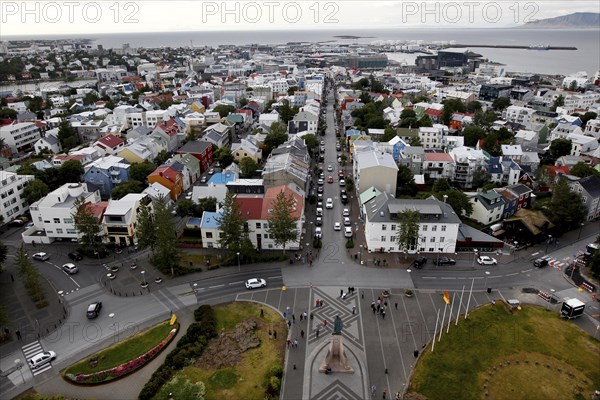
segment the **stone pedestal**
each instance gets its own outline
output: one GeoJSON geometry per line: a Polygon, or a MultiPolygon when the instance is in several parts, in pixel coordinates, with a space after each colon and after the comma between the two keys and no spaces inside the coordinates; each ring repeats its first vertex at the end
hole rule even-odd
{"type": "Polygon", "coordinates": [[[353,368],[349,364],[345,352],[343,343],[343,339],[341,335],[332,335],[328,351],[326,356],[319,369],[319,372],[324,373],[346,373],[353,374],[354,372],[353,368]]]}

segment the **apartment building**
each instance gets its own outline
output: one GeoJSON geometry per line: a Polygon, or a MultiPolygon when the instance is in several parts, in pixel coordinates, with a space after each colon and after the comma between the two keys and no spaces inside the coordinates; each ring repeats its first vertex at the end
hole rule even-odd
{"type": "Polygon", "coordinates": [[[0,214],[3,218],[3,222],[9,222],[19,216],[27,212],[29,207],[28,203],[23,196],[23,191],[29,181],[34,179],[34,175],[19,175],[15,173],[2,170],[0,170],[0,214]]]}
{"type": "Polygon", "coordinates": [[[23,122],[21,123],[14,123],[0,127],[0,137],[4,140],[5,144],[13,153],[26,152],[34,149],[34,145],[41,137],[41,133],[39,128],[35,123],[29,122],[23,122]]]}

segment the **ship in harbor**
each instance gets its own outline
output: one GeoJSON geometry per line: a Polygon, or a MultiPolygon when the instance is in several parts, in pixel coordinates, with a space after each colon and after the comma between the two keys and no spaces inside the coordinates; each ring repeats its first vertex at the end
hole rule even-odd
{"type": "Polygon", "coordinates": [[[538,45],[532,45],[527,48],[530,50],[549,50],[550,48],[550,46],[548,45],[536,44],[538,45]]]}

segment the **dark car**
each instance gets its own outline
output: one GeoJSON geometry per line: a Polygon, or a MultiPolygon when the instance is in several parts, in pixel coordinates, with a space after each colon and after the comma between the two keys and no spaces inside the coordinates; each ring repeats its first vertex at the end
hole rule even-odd
{"type": "Polygon", "coordinates": [[[340,197],[342,204],[347,204],[348,202],[348,196],[346,194],[342,194],[340,197]]]}
{"type": "Polygon", "coordinates": [[[68,256],[71,260],[75,261],[79,261],[83,259],[83,256],[79,253],[75,251],[68,254],[68,256]]]}
{"type": "Polygon", "coordinates": [[[87,310],[86,315],[88,319],[92,319],[97,318],[102,307],[102,302],[97,301],[89,305],[87,310]]]}
{"type": "Polygon", "coordinates": [[[418,269],[422,268],[422,267],[427,261],[427,259],[425,257],[419,256],[415,258],[415,259],[413,262],[413,266],[418,269]]]}
{"type": "Polygon", "coordinates": [[[540,268],[545,267],[549,264],[547,260],[543,259],[539,258],[541,259],[536,259],[533,263],[534,267],[540,268]]]}
{"type": "Polygon", "coordinates": [[[453,259],[446,257],[441,257],[437,260],[434,260],[434,264],[439,266],[448,265],[455,265],[456,263],[457,262],[453,259]]]}

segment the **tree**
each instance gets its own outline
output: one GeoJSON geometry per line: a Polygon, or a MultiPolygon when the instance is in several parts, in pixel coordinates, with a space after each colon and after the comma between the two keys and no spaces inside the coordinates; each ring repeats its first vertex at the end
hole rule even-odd
{"type": "Polygon", "coordinates": [[[294,116],[298,113],[299,109],[296,107],[292,108],[290,105],[289,101],[286,99],[282,101],[282,105],[279,108],[279,113],[282,120],[285,125],[287,126],[288,122],[293,119],[294,116]]]}
{"type": "Polygon", "coordinates": [[[284,252],[287,244],[296,240],[298,236],[297,225],[298,218],[293,216],[294,214],[296,201],[292,195],[286,196],[284,191],[282,189],[277,195],[271,206],[272,208],[272,212],[268,218],[268,226],[267,231],[275,244],[282,247],[284,252]]]}
{"type": "Polygon", "coordinates": [[[136,180],[129,180],[128,182],[124,182],[118,185],[112,189],[111,196],[112,200],[118,200],[124,197],[128,194],[133,193],[141,193],[144,189],[142,183],[136,180]]]}
{"type": "Polygon", "coordinates": [[[8,253],[8,249],[6,245],[2,242],[0,240],[0,272],[4,271],[3,270],[3,265],[7,258],[8,253]]]}
{"type": "Polygon", "coordinates": [[[137,217],[137,226],[135,232],[138,247],[142,250],[148,248],[153,249],[156,242],[156,234],[154,216],[151,207],[143,202],[142,202],[138,208],[137,217]]]}
{"type": "Polygon", "coordinates": [[[589,111],[582,116],[579,116],[582,122],[582,129],[586,126],[588,121],[597,118],[597,113],[589,111]]]}
{"type": "Polygon", "coordinates": [[[570,155],[572,148],[572,142],[568,139],[556,139],[551,142],[549,153],[551,157],[556,160],[558,158],[565,155],[570,155]]]}
{"type": "Polygon", "coordinates": [[[561,94],[555,99],[551,107],[551,111],[555,112],[558,107],[560,107],[564,106],[564,96],[561,94]]]}
{"type": "Polygon", "coordinates": [[[397,242],[401,251],[405,252],[405,254],[416,248],[419,239],[420,213],[414,210],[407,210],[397,214],[400,222],[398,233],[396,237],[397,242]]]}
{"type": "Polygon", "coordinates": [[[501,146],[499,138],[497,132],[490,132],[483,140],[482,150],[487,152],[493,156],[497,156],[501,155],[501,146]]]}
{"type": "Polygon", "coordinates": [[[67,160],[60,166],[59,171],[59,179],[63,184],[66,183],[80,182],[83,175],[85,171],[82,165],[79,161],[75,160],[67,160]]]}
{"type": "Polygon", "coordinates": [[[441,193],[446,192],[452,189],[447,179],[437,179],[434,183],[432,189],[433,193],[441,193]]]}
{"type": "Polygon", "coordinates": [[[166,201],[163,197],[160,197],[153,201],[154,215],[154,220],[155,242],[152,250],[151,261],[154,266],[162,272],[167,274],[170,270],[171,276],[179,275],[181,271],[179,264],[180,256],[177,246],[177,234],[171,220],[171,214],[166,201]]]}
{"type": "Polygon", "coordinates": [[[264,142],[265,147],[264,154],[265,157],[268,157],[272,150],[276,148],[288,140],[288,135],[285,129],[282,133],[279,127],[283,124],[275,122],[271,126],[271,131],[266,136],[264,142]],[[276,129],[274,131],[274,124],[276,129]]]}
{"type": "Polygon", "coordinates": [[[473,113],[481,112],[482,110],[482,105],[479,101],[475,100],[473,101],[471,101],[466,104],[466,112],[475,114],[473,113]]]}
{"type": "Polygon", "coordinates": [[[67,151],[77,145],[79,141],[76,130],[72,127],[69,121],[63,120],[59,125],[58,138],[61,143],[63,150],[67,151]]]}
{"type": "Polygon", "coordinates": [[[494,111],[488,109],[484,112],[477,112],[475,113],[474,122],[475,125],[480,127],[487,128],[491,127],[493,124],[498,118],[498,117],[494,111]]]}
{"type": "Polygon", "coordinates": [[[473,125],[464,128],[462,134],[464,138],[464,142],[465,146],[472,147],[476,146],[477,142],[482,139],[486,136],[485,130],[480,127],[473,125]]]}
{"type": "Polygon", "coordinates": [[[590,270],[591,274],[596,278],[600,278],[600,251],[595,251],[592,255],[587,264],[587,265],[590,270]]]}
{"type": "Polygon", "coordinates": [[[572,91],[576,91],[578,87],[577,81],[575,80],[573,80],[569,85],[568,90],[572,91]]]}
{"type": "Polygon", "coordinates": [[[45,303],[45,298],[42,286],[40,282],[40,275],[38,269],[34,267],[25,250],[22,243],[16,255],[16,263],[19,275],[22,279],[27,292],[33,302],[41,304],[45,303]]]}
{"type": "Polygon", "coordinates": [[[239,252],[241,248],[242,239],[244,235],[245,226],[247,221],[242,215],[238,205],[235,201],[233,192],[229,191],[226,195],[221,210],[221,214],[217,219],[221,233],[221,234],[217,241],[222,249],[227,249],[233,254],[239,252]]]}
{"type": "Polygon", "coordinates": [[[94,214],[93,209],[90,203],[85,201],[84,197],[79,197],[74,203],[74,208],[75,210],[72,216],[75,228],[80,236],[80,244],[96,252],[101,251],[101,240],[100,233],[102,228],[99,219],[94,214]]]}
{"type": "Polygon", "coordinates": [[[14,110],[7,108],[2,108],[4,109],[0,109],[0,119],[10,119],[15,120],[17,117],[17,112],[14,110]]]}
{"type": "Polygon", "coordinates": [[[307,134],[302,137],[310,153],[314,155],[318,149],[319,147],[319,141],[315,135],[313,134],[307,134]]]}
{"type": "Polygon", "coordinates": [[[384,135],[380,138],[380,142],[383,143],[388,142],[397,136],[396,130],[394,128],[387,126],[384,131],[384,135]]]}
{"type": "Polygon", "coordinates": [[[214,159],[218,162],[219,162],[222,168],[225,168],[229,166],[233,162],[234,158],[229,147],[219,147],[214,153],[214,159]]]}
{"type": "Polygon", "coordinates": [[[201,210],[200,215],[203,211],[216,212],[217,199],[214,197],[205,197],[207,198],[203,198],[199,199],[198,204],[199,209],[201,210]]]}
{"type": "Polygon", "coordinates": [[[154,161],[154,164],[158,166],[162,165],[163,163],[169,159],[169,153],[165,150],[161,150],[157,155],[154,161]]]}
{"type": "Polygon", "coordinates": [[[433,125],[433,123],[431,119],[428,115],[424,115],[418,120],[417,125],[419,127],[432,127],[433,125]]]}
{"type": "Polygon", "coordinates": [[[28,162],[23,164],[16,170],[17,174],[22,175],[32,175],[36,176],[40,171],[32,164],[28,162]]]}
{"type": "Polygon", "coordinates": [[[147,176],[153,172],[157,168],[152,162],[145,161],[141,163],[132,164],[129,169],[129,176],[130,180],[135,180],[140,182],[146,184],[147,180],[147,176]]]}
{"type": "Polygon", "coordinates": [[[348,177],[345,178],[346,190],[349,192],[353,192],[355,187],[354,184],[353,178],[348,176],[348,177]]]}
{"type": "Polygon", "coordinates": [[[573,166],[570,170],[570,174],[578,177],[582,178],[593,175],[600,176],[600,172],[592,167],[588,164],[584,162],[579,162],[573,166]]]}
{"type": "Polygon", "coordinates": [[[490,181],[491,176],[490,175],[485,169],[481,168],[476,170],[473,174],[473,187],[478,188],[485,187],[483,186],[487,185],[490,181]]]}
{"type": "Polygon", "coordinates": [[[177,215],[183,218],[183,217],[190,216],[194,215],[196,211],[196,206],[192,200],[183,198],[185,199],[182,199],[178,202],[176,211],[177,215]]]}
{"type": "Polygon", "coordinates": [[[402,119],[411,118],[416,119],[417,116],[414,110],[408,108],[404,108],[406,109],[403,109],[400,115],[401,120],[402,119]]]}
{"type": "Polygon", "coordinates": [[[584,204],[582,202],[580,194],[575,192],[570,191],[567,181],[564,179],[559,179],[553,190],[552,198],[548,206],[548,208],[551,214],[551,220],[556,226],[560,227],[562,232],[578,227],[580,223],[584,220],[587,211],[584,204]]]}
{"type": "Polygon", "coordinates": [[[397,196],[407,196],[414,197],[418,191],[418,189],[414,181],[414,175],[411,169],[404,165],[398,163],[397,184],[397,196]]]}
{"type": "Polygon", "coordinates": [[[445,203],[449,204],[457,215],[463,215],[468,216],[472,214],[473,210],[473,206],[470,202],[466,194],[456,189],[452,189],[441,193],[436,193],[434,194],[437,199],[444,202],[444,195],[448,196],[445,203]]]}
{"type": "Polygon", "coordinates": [[[255,160],[249,157],[245,157],[240,160],[239,165],[241,172],[242,177],[245,178],[250,178],[254,176],[258,168],[258,164],[255,161],[255,160]]]}
{"type": "Polygon", "coordinates": [[[412,137],[409,144],[412,146],[419,147],[417,146],[422,146],[422,144],[419,137],[418,136],[414,136],[413,139],[412,137]]]}
{"type": "Polygon", "coordinates": [[[464,104],[461,100],[457,99],[447,99],[442,102],[444,106],[443,111],[442,120],[444,125],[449,125],[452,115],[457,112],[465,112],[466,108],[464,104]]]}
{"type": "Polygon", "coordinates": [[[47,185],[42,181],[38,179],[34,179],[28,182],[27,186],[23,189],[23,195],[27,201],[30,205],[39,200],[45,196],[49,193],[49,189],[47,185]]]}
{"type": "Polygon", "coordinates": [[[510,106],[510,98],[506,97],[499,97],[493,101],[492,106],[494,110],[503,110],[508,107],[510,106]]]}
{"type": "Polygon", "coordinates": [[[220,104],[215,107],[214,107],[212,111],[217,112],[218,112],[221,118],[223,118],[236,111],[235,107],[231,105],[220,104]]]}

